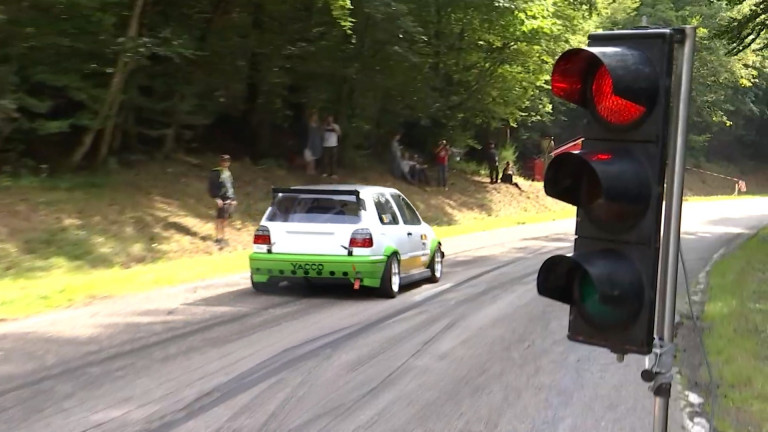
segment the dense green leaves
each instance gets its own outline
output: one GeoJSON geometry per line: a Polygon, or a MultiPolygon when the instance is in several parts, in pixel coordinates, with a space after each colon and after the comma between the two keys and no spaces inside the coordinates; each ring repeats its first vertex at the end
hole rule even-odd
{"type": "MultiPolygon", "coordinates": [[[[722,158],[737,159],[757,155],[755,147],[764,147],[754,129],[756,125],[768,125],[765,109],[764,94],[768,88],[763,71],[768,67],[768,55],[753,48],[745,49],[737,55],[729,56],[729,41],[722,39],[716,31],[721,18],[729,13],[731,6],[723,0],[600,0],[591,24],[594,29],[607,30],[632,27],[641,24],[644,17],[648,25],[664,26],[697,25],[697,43],[693,79],[693,90],[689,126],[690,156],[695,159],[706,158],[722,158]],[[747,125],[751,125],[753,129],[742,129],[747,125]]],[[[559,143],[572,138],[576,122],[580,117],[572,107],[557,103],[552,119],[532,125],[526,132],[532,130],[554,135],[559,143]]],[[[531,145],[531,154],[539,151],[537,147],[531,145]]]]}
{"type": "Polygon", "coordinates": [[[732,6],[736,6],[732,12],[727,16],[726,20],[717,31],[718,37],[725,39],[730,45],[729,54],[737,54],[742,52],[753,46],[757,45],[757,49],[764,50],[768,49],[768,40],[766,40],[764,35],[768,35],[768,2],[761,0],[728,0],[728,4],[732,6]]]}
{"type": "Polygon", "coordinates": [[[554,134],[559,142],[572,137],[577,112],[552,100],[548,80],[553,61],[566,47],[584,45],[588,32],[636,26],[644,16],[655,25],[700,24],[692,129],[701,156],[713,140],[753,140],[741,127],[760,127],[766,119],[765,54],[748,47],[736,56],[725,56],[730,45],[711,31],[733,8],[723,0],[148,0],[129,2],[113,0],[6,0],[0,9],[0,137],[0,164],[24,156],[55,164],[59,161],[102,163],[108,155],[129,151],[162,154],[199,146],[226,150],[255,159],[301,154],[303,125],[310,109],[335,115],[343,131],[344,148],[384,147],[395,129],[407,128],[407,145],[422,150],[445,136],[455,145],[465,145],[506,124],[517,130],[513,140],[536,149],[541,134],[554,134]],[[135,34],[128,28],[132,17],[139,21],[135,34]]]}

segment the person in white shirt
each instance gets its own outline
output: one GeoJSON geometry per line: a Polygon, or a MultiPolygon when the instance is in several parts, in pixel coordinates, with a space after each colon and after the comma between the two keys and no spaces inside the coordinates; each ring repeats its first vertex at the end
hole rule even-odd
{"type": "Polygon", "coordinates": [[[391,143],[391,166],[392,174],[396,179],[401,177],[401,168],[400,164],[401,159],[401,147],[399,141],[401,136],[400,132],[397,132],[394,137],[391,143]]]}
{"type": "Polygon", "coordinates": [[[335,173],[337,162],[337,149],[339,144],[338,140],[341,135],[341,131],[339,125],[335,123],[332,115],[328,115],[325,122],[324,127],[323,154],[323,160],[326,172],[322,175],[325,177],[330,175],[333,178],[338,178],[335,173]]]}
{"type": "Polygon", "coordinates": [[[399,162],[403,177],[406,181],[412,184],[415,184],[412,173],[413,173],[413,169],[416,164],[414,161],[410,160],[410,154],[403,150],[402,157],[399,162]]]}

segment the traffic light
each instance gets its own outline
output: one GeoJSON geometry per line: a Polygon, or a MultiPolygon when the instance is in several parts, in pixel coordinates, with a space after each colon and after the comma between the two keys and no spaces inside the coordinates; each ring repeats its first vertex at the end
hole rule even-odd
{"type": "Polygon", "coordinates": [[[551,77],[551,88],[555,96],[583,108],[588,114],[584,127],[581,151],[561,153],[552,159],[545,172],[544,187],[547,195],[577,207],[574,251],[571,256],[559,255],[547,258],[539,270],[537,288],[540,295],[570,305],[568,340],[607,348],[618,354],[649,354],[652,350],[663,193],[671,108],[671,88],[675,34],[672,29],[639,29],[591,33],[587,47],[567,50],[556,60],[551,77]]]}

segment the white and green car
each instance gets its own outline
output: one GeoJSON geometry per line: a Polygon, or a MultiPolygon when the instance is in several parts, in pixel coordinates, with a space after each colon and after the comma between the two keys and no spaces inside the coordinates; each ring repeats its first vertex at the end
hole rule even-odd
{"type": "Polygon", "coordinates": [[[414,207],[397,189],[383,187],[360,185],[316,185],[272,189],[272,201],[253,237],[253,251],[250,255],[250,269],[253,288],[258,291],[270,283],[284,279],[296,278],[314,281],[352,283],[356,289],[362,286],[376,288],[386,297],[393,298],[397,296],[402,285],[426,279],[436,283],[442,275],[444,253],[440,242],[430,225],[424,222],[414,207]]]}

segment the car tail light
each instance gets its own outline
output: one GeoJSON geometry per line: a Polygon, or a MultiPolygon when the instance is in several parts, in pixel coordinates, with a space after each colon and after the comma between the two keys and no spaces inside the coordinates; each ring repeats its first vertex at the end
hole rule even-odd
{"type": "Polygon", "coordinates": [[[356,229],[352,234],[350,238],[349,245],[350,248],[369,248],[373,247],[373,239],[370,229],[356,229]]]}
{"type": "Polygon", "coordinates": [[[271,243],[270,231],[269,231],[268,227],[262,225],[258,227],[254,234],[253,241],[253,245],[270,245],[271,243]]]}

